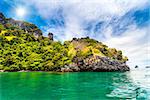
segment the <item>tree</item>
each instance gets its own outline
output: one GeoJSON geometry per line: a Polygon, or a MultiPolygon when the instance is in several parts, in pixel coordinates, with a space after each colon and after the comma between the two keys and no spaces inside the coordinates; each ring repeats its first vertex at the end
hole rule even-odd
{"type": "Polygon", "coordinates": [[[53,70],[54,66],[54,63],[50,60],[46,61],[46,63],[44,65],[44,70],[47,71],[53,70]]]}

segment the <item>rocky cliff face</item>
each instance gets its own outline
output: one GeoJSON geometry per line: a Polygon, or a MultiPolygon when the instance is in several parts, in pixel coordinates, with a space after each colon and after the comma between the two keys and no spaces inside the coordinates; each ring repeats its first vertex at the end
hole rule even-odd
{"type": "Polygon", "coordinates": [[[74,55],[72,61],[73,63],[58,70],[58,71],[65,72],[73,72],[92,71],[100,72],[105,71],[109,72],[112,71],[129,71],[130,69],[126,64],[127,59],[128,61],[127,57],[123,56],[121,51],[114,48],[108,48],[107,46],[100,42],[93,39],[91,39],[88,37],[84,38],[73,38],[73,40],[68,42],[69,48],[70,49],[71,49],[71,55],[74,55]],[[71,48],[70,47],[71,45],[71,48]]]}
{"type": "Polygon", "coordinates": [[[130,70],[129,66],[126,65],[126,63],[117,61],[118,60],[112,60],[106,57],[102,57],[98,56],[94,57],[95,56],[90,56],[92,57],[89,57],[85,59],[81,59],[77,62],[79,63],[75,63],[68,65],[70,66],[66,66],[58,70],[58,71],[65,72],[87,72],[85,71],[94,72],[106,72],[121,71],[128,71],[130,70]]]}
{"type": "Polygon", "coordinates": [[[5,24],[6,23],[6,19],[4,15],[0,12],[0,23],[5,24]]]}
{"type": "Polygon", "coordinates": [[[13,27],[16,27],[21,29],[25,31],[26,32],[30,33],[36,36],[36,37],[40,37],[38,36],[42,35],[42,31],[35,25],[27,22],[15,20],[11,18],[7,18],[3,15],[4,14],[0,12],[0,23],[4,25],[6,27],[4,28],[9,28],[9,29],[13,27]]]}

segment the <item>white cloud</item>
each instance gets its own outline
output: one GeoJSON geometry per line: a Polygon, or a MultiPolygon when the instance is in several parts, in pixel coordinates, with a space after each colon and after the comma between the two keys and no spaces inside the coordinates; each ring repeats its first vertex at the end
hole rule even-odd
{"type": "Polygon", "coordinates": [[[75,16],[79,16],[88,20],[96,19],[100,17],[100,16],[103,17],[105,15],[109,16],[112,15],[122,15],[129,11],[131,9],[136,7],[137,8],[142,6],[147,3],[149,3],[148,0],[71,0],[73,1],[67,0],[30,0],[30,2],[26,1],[21,1],[26,5],[30,5],[35,7],[41,15],[47,18],[53,15],[52,11],[53,12],[60,8],[64,9],[66,13],[66,16],[74,14],[75,16]]]}
{"type": "Polygon", "coordinates": [[[150,62],[147,61],[150,61],[150,58],[148,56],[148,52],[150,52],[150,48],[148,51],[148,47],[150,47],[150,44],[148,44],[148,39],[149,41],[150,37],[148,37],[148,28],[139,29],[137,28],[133,28],[135,29],[130,29],[123,34],[123,36],[113,37],[110,38],[105,41],[104,42],[111,47],[114,47],[123,51],[123,54],[129,57],[129,61],[128,64],[132,67],[136,66],[134,65],[140,65],[138,66],[144,67],[146,65],[150,64],[150,62]]]}

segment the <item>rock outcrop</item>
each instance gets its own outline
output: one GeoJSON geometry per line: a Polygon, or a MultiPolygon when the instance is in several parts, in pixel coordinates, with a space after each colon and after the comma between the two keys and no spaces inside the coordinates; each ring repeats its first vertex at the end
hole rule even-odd
{"type": "Polygon", "coordinates": [[[48,33],[48,38],[51,40],[53,40],[53,33],[48,33]]]}
{"type": "Polygon", "coordinates": [[[4,14],[0,12],[0,23],[5,24],[6,23],[6,19],[4,15],[2,15],[4,14]]]}
{"type": "Polygon", "coordinates": [[[15,20],[11,18],[7,18],[3,15],[4,14],[0,12],[0,23],[4,25],[6,29],[7,28],[11,28],[14,27],[19,28],[25,31],[26,32],[27,32],[34,35],[34,36],[38,37],[42,35],[42,31],[35,25],[34,24],[22,21],[15,20]]]}
{"type": "Polygon", "coordinates": [[[94,57],[92,56],[90,57],[85,59],[81,59],[77,61],[79,62],[71,64],[62,68],[61,68],[58,70],[56,71],[67,72],[84,72],[88,71],[92,72],[90,71],[95,72],[105,72],[120,71],[128,71],[130,70],[129,66],[126,65],[126,63],[115,60],[112,60],[106,57],[102,57],[98,56],[94,57]]]}
{"type": "Polygon", "coordinates": [[[109,48],[101,42],[95,40],[93,39],[88,38],[90,37],[86,37],[84,38],[73,38],[70,42],[69,40],[66,44],[70,46],[68,46],[69,50],[69,54],[74,57],[73,58],[72,61],[73,63],[67,66],[61,68],[57,71],[66,72],[74,72],[91,71],[101,72],[105,71],[109,72],[114,71],[128,71],[130,70],[128,66],[126,65],[126,61],[128,61],[128,58],[126,56],[122,55],[122,51],[118,50],[117,50],[114,48],[109,48]]]}

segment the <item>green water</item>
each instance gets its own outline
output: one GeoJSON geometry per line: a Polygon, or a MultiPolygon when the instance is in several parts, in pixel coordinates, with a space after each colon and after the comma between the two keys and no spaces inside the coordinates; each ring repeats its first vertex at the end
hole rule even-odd
{"type": "Polygon", "coordinates": [[[90,72],[68,73],[63,73],[41,72],[18,72],[0,73],[0,100],[127,100],[125,99],[132,100],[150,100],[150,73],[149,75],[146,71],[146,74],[140,74],[144,72],[138,71],[134,71],[130,72],[98,72],[90,72]]]}

